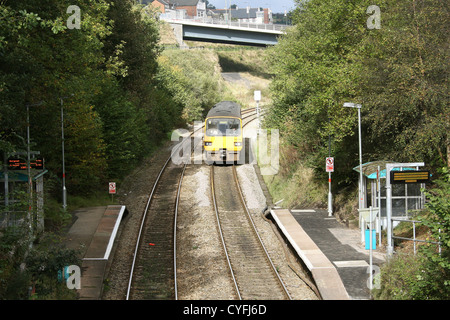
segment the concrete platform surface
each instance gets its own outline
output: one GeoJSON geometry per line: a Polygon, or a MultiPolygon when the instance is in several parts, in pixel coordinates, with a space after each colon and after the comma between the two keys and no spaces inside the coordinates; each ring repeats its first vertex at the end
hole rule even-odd
{"type": "Polygon", "coordinates": [[[125,211],[125,206],[119,205],[111,205],[109,206],[84,208],[77,210],[74,214],[77,218],[67,233],[66,242],[67,247],[73,249],[81,249],[82,260],[79,296],[80,300],[100,300],[102,293],[104,276],[120,223],[125,211]]]}
{"type": "MultiPolygon", "coordinates": [[[[307,209],[302,210],[272,209],[271,214],[277,224],[300,257],[310,271],[320,293],[325,300],[345,300],[349,299],[360,300],[370,299],[370,293],[367,282],[369,278],[369,250],[365,250],[361,242],[360,231],[347,228],[339,223],[334,217],[330,217],[326,210],[307,209]]],[[[374,271],[384,260],[384,255],[374,250],[372,260],[374,271]]]]}

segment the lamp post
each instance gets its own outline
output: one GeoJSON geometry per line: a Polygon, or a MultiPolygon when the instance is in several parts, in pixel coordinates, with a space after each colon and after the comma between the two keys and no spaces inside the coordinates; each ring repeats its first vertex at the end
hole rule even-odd
{"type": "Polygon", "coordinates": [[[63,188],[62,186],[63,192],[63,210],[66,211],[67,203],[67,192],[65,184],[65,161],[64,156],[65,152],[64,147],[64,128],[63,109],[63,98],[60,98],[61,106],[61,126],[62,146],[62,171],[63,169],[62,178],[63,188]]]}
{"type": "MultiPolygon", "coordinates": [[[[65,155],[64,144],[65,140],[64,135],[64,122],[63,103],[63,99],[70,97],[68,96],[63,96],[65,97],[60,97],[61,109],[61,127],[62,147],[62,167],[63,173],[62,171],[63,195],[63,210],[66,211],[67,203],[67,192],[65,182],[65,155]]],[[[73,97],[74,94],[69,95],[73,97]]]]}
{"type": "Polygon", "coordinates": [[[39,106],[43,104],[43,101],[40,102],[35,104],[27,104],[26,107],[26,111],[27,133],[27,163],[28,187],[29,198],[28,211],[29,216],[30,220],[30,224],[29,225],[31,231],[32,229],[32,221],[35,221],[34,213],[32,217],[33,192],[32,181],[31,173],[30,146],[30,124],[29,109],[30,107],[39,106]]]}
{"type": "Polygon", "coordinates": [[[360,112],[361,108],[361,104],[357,104],[347,102],[343,104],[344,107],[357,108],[358,112],[358,122],[359,142],[359,168],[360,173],[359,194],[359,209],[363,208],[363,182],[362,161],[362,153],[361,132],[361,117],[360,112]]]}

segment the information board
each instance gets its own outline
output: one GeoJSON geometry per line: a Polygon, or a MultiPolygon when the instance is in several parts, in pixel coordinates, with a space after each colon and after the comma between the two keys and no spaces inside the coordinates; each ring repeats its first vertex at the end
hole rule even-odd
{"type": "Polygon", "coordinates": [[[416,183],[425,183],[429,181],[430,176],[429,171],[417,171],[413,170],[415,171],[391,171],[391,184],[395,184],[416,183]]]}
{"type": "MultiPolygon", "coordinates": [[[[8,170],[27,170],[27,162],[25,159],[16,157],[10,157],[12,158],[8,158],[7,164],[8,168],[8,170]]],[[[44,161],[42,157],[38,157],[38,158],[30,160],[30,168],[39,170],[43,170],[44,168],[44,161]]]]}

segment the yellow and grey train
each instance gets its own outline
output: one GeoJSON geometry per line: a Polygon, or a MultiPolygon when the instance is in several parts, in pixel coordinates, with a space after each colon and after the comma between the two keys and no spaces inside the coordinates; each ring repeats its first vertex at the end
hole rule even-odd
{"type": "Polygon", "coordinates": [[[210,164],[213,163],[221,163],[240,162],[243,152],[242,120],[240,104],[230,101],[222,101],[213,106],[206,116],[204,130],[204,149],[206,153],[206,162],[210,164]]]}

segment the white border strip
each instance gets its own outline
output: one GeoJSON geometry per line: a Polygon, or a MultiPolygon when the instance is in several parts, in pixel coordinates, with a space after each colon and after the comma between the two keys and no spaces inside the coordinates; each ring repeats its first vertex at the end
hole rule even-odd
{"type": "Polygon", "coordinates": [[[277,223],[279,227],[283,232],[291,244],[303,261],[310,271],[312,270],[314,266],[312,264],[307,257],[292,238],[290,234],[287,231],[284,226],[279,219],[276,214],[273,210],[269,210],[271,211],[272,218],[273,217],[277,223]]]}
{"type": "Polygon", "coordinates": [[[84,258],[81,260],[100,261],[108,260],[113,246],[118,229],[121,222],[122,217],[125,210],[126,206],[121,206],[121,208],[111,235],[108,244],[105,254],[103,258],[84,258]]]}
{"type": "Polygon", "coordinates": [[[125,210],[125,206],[122,206],[121,208],[117,219],[112,233],[106,250],[105,255],[103,259],[108,260],[109,256],[113,246],[118,229],[121,222],[122,216],[125,210]]]}

